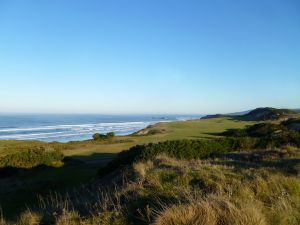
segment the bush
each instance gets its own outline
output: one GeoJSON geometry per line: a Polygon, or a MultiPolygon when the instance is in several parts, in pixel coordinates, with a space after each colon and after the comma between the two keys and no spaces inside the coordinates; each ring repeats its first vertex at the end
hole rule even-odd
{"type": "Polygon", "coordinates": [[[111,139],[115,137],[115,133],[113,132],[108,132],[106,135],[107,140],[108,139],[111,139]]]}
{"type": "Polygon", "coordinates": [[[261,124],[256,124],[245,129],[232,129],[227,131],[223,133],[224,136],[231,137],[243,137],[258,138],[259,142],[257,147],[266,148],[276,147],[278,148],[288,146],[300,147],[300,133],[296,131],[289,128],[282,124],[260,123],[261,124]]]}
{"type": "Polygon", "coordinates": [[[110,140],[114,138],[115,137],[115,133],[113,132],[108,132],[106,135],[104,134],[97,133],[93,134],[93,140],[97,141],[102,140],[110,140]]]}
{"type": "MultiPolygon", "coordinates": [[[[104,175],[121,166],[130,164],[134,162],[151,160],[160,154],[162,154],[179,159],[202,159],[224,153],[235,151],[245,151],[259,149],[265,149],[278,148],[290,146],[300,147],[300,134],[294,131],[288,132],[283,132],[279,133],[275,130],[274,133],[269,134],[272,129],[268,126],[260,125],[258,126],[254,125],[253,127],[249,127],[244,131],[239,130],[236,132],[240,135],[246,132],[246,136],[244,136],[221,138],[210,140],[180,140],[160,142],[155,144],[151,143],[146,145],[138,145],[133,147],[126,151],[123,151],[118,154],[117,158],[110,162],[106,167],[102,168],[98,171],[99,175],[104,175]],[[258,134],[262,135],[262,138],[258,138],[258,134]],[[249,136],[250,133],[253,136],[249,136]]],[[[235,136],[235,131],[231,133],[235,136]]]]}
{"type": "Polygon", "coordinates": [[[4,156],[4,157],[0,158],[0,167],[7,167],[26,168],[30,168],[41,165],[46,165],[51,166],[55,162],[61,161],[64,157],[63,155],[60,151],[56,150],[47,150],[43,147],[37,147],[35,148],[20,152],[4,156]]]}
{"type": "Polygon", "coordinates": [[[93,134],[93,138],[95,141],[102,140],[106,139],[106,135],[98,133],[94,133],[96,134],[93,134]]]}
{"type": "Polygon", "coordinates": [[[116,159],[112,160],[106,167],[102,168],[98,171],[99,175],[104,175],[108,173],[122,165],[125,165],[140,161],[145,161],[153,159],[160,154],[165,154],[171,157],[179,159],[200,159],[209,157],[215,155],[232,151],[241,150],[245,150],[254,149],[263,144],[255,138],[250,138],[246,137],[244,138],[222,138],[211,140],[180,140],[160,142],[155,144],[151,143],[146,145],[138,145],[133,147],[128,150],[120,152],[116,159]]]}

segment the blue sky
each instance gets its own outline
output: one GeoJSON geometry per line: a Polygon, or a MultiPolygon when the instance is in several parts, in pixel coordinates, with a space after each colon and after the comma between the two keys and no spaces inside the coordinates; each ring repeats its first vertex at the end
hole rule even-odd
{"type": "Polygon", "coordinates": [[[82,1],[70,0],[56,0],[32,1],[0,0],[0,112],[94,113],[211,113],[240,111],[262,106],[270,106],[284,108],[300,108],[300,0],[254,0],[250,1],[228,0],[219,1],[137,0],[82,1]]]}

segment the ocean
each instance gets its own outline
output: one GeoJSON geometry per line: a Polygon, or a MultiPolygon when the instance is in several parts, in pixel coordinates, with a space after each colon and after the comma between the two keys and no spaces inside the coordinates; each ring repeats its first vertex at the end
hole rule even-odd
{"type": "Polygon", "coordinates": [[[49,142],[55,141],[62,142],[75,141],[91,139],[93,134],[97,132],[100,133],[114,132],[118,135],[127,135],[133,133],[150,125],[160,122],[167,122],[200,118],[203,115],[79,115],[75,114],[71,115],[61,114],[5,114],[0,114],[0,140],[39,140],[49,142]]]}

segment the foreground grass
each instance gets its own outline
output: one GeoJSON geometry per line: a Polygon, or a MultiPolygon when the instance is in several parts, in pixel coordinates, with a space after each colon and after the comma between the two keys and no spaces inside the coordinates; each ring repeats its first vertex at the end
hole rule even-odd
{"type": "MultiPolygon", "coordinates": [[[[186,161],[178,160],[163,156],[157,157],[155,160],[144,163],[140,163],[133,165],[139,177],[139,181],[142,185],[142,193],[150,199],[159,196],[161,203],[154,203],[152,213],[154,224],[164,225],[177,224],[274,224],[300,224],[300,186],[299,153],[292,156],[288,154],[284,156],[285,160],[298,160],[297,164],[286,165],[294,169],[292,173],[288,173],[281,167],[268,166],[268,162],[278,163],[282,160],[282,156],[278,157],[280,152],[276,152],[270,155],[262,153],[261,161],[255,160],[250,164],[241,166],[241,159],[238,152],[234,158],[219,158],[202,161],[198,160],[186,161]]],[[[252,161],[245,157],[244,163],[252,161]]]]}
{"type": "MultiPolygon", "coordinates": [[[[277,150],[275,151],[259,151],[251,153],[232,153],[204,160],[180,160],[161,155],[150,161],[136,163],[126,171],[126,178],[117,186],[106,190],[86,189],[84,193],[79,191],[77,197],[63,198],[52,196],[51,201],[46,201],[37,208],[23,212],[19,217],[17,224],[27,225],[40,224],[72,225],[81,224],[91,225],[102,224],[122,225],[137,224],[170,225],[253,225],[296,225],[300,223],[300,152],[296,150],[291,152],[277,150]]],[[[9,224],[9,222],[3,220],[3,224],[9,224]]]]}

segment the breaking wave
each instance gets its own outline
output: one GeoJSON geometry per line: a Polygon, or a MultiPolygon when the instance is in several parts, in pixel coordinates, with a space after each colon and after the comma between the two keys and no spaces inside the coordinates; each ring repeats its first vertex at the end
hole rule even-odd
{"type": "Polygon", "coordinates": [[[91,138],[92,134],[97,132],[101,133],[105,133],[113,131],[118,135],[126,135],[132,133],[136,131],[144,128],[150,125],[161,121],[152,121],[150,122],[132,122],[110,123],[82,124],[67,125],[45,126],[37,127],[15,128],[10,128],[0,129],[0,140],[42,140],[51,141],[56,139],[54,138],[60,138],[76,136],[82,136],[91,138]]]}
{"type": "Polygon", "coordinates": [[[133,116],[113,116],[69,115],[40,115],[18,116],[14,115],[2,116],[0,114],[0,140],[40,140],[49,142],[54,141],[66,142],[70,141],[91,139],[92,135],[97,132],[100,133],[114,132],[118,135],[127,135],[135,132],[155,123],[162,122],[167,122],[177,120],[184,120],[194,118],[187,116],[133,116]]]}

